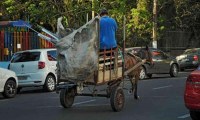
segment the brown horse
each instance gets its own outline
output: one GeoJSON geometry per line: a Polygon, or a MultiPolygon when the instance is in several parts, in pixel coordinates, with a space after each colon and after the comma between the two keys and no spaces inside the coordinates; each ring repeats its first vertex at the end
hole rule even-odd
{"type": "MultiPolygon", "coordinates": [[[[129,78],[132,85],[132,87],[130,91],[131,93],[134,92],[134,97],[135,99],[139,99],[139,95],[138,97],[137,92],[138,82],[141,70],[142,65],[140,65],[133,70],[126,75],[129,77],[129,78]]],[[[133,65],[134,67],[137,63],[142,62],[142,60],[141,58],[134,55],[130,53],[125,53],[124,57],[125,69],[125,70],[129,70],[129,69],[133,68],[133,65]]],[[[151,54],[148,47],[147,45],[146,48],[142,51],[144,54],[145,58],[142,58],[145,59],[146,62],[150,62],[151,64],[152,59],[151,54]]]]}

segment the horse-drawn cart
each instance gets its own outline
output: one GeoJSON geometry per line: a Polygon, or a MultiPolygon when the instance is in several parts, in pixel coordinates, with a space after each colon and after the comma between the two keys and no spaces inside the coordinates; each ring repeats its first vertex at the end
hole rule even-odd
{"type": "MultiPolygon", "coordinates": [[[[118,48],[107,51],[105,50],[99,53],[99,19],[95,18],[87,23],[87,24],[83,26],[69,35],[61,39],[56,45],[58,53],[58,61],[57,90],[60,94],[60,103],[64,108],[68,108],[72,106],[74,101],[75,96],[84,96],[103,97],[110,98],[110,103],[113,111],[121,111],[123,108],[125,100],[125,96],[123,91],[124,73],[129,74],[127,73],[132,71],[124,71],[124,57],[118,48]],[[106,86],[106,90],[102,93],[101,91],[100,94],[96,88],[96,87],[100,86],[106,86]],[[84,92],[84,88],[93,86],[93,90],[89,92],[84,92]]],[[[140,62],[137,66],[142,64],[140,62]]]]}

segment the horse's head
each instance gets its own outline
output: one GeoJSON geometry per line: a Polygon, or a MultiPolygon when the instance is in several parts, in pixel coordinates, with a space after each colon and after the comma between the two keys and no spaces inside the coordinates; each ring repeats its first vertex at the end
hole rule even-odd
{"type": "Polygon", "coordinates": [[[135,48],[131,51],[130,51],[127,53],[128,55],[133,57],[134,58],[135,56],[135,60],[138,61],[145,60],[147,63],[152,64],[153,64],[151,51],[149,47],[147,46],[140,48],[135,48]],[[136,52],[133,52],[134,51],[136,52]]]}
{"type": "Polygon", "coordinates": [[[145,50],[145,54],[146,58],[145,56],[146,62],[150,62],[148,63],[153,64],[152,58],[152,54],[148,46],[146,44],[145,50]]]}

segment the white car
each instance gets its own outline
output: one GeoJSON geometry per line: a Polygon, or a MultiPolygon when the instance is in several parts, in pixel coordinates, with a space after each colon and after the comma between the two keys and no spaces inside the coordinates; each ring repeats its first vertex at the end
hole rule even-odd
{"type": "Polygon", "coordinates": [[[7,98],[10,98],[15,97],[17,90],[18,85],[18,81],[15,73],[12,71],[2,68],[0,68],[0,94],[1,92],[3,96],[7,98]]]}
{"type": "Polygon", "coordinates": [[[19,83],[18,92],[24,87],[32,87],[43,86],[46,91],[50,92],[55,90],[56,86],[56,78],[57,80],[56,70],[57,66],[56,68],[57,60],[56,62],[57,54],[56,49],[33,49],[35,50],[30,50],[22,51],[15,53],[11,59],[10,63],[8,67],[11,70],[15,72],[18,78],[19,83]]]}

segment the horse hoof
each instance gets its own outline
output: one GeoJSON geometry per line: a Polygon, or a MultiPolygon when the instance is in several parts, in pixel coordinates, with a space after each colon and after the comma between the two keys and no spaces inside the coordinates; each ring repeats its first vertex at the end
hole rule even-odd
{"type": "Polygon", "coordinates": [[[138,100],[141,98],[138,96],[134,96],[135,99],[138,100]]]}

